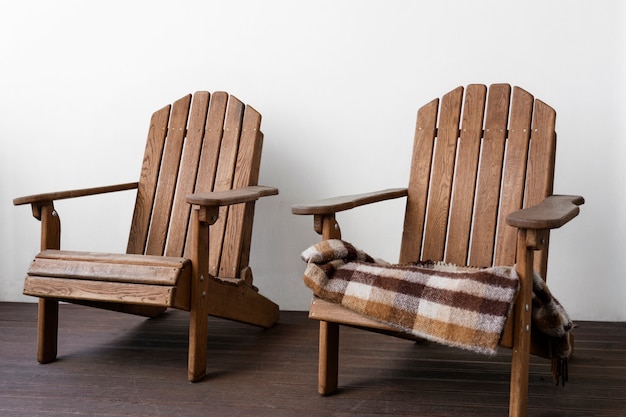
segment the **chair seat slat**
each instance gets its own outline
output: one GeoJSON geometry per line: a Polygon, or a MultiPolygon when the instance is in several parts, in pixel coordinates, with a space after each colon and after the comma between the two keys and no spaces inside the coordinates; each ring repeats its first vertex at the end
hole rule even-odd
{"type": "Polygon", "coordinates": [[[178,257],[154,256],[130,254],[119,254],[96,252],[88,252],[61,250],[44,250],[37,255],[38,258],[67,260],[90,261],[94,261],[102,263],[114,263],[140,265],[151,265],[169,267],[181,267],[189,261],[184,258],[178,257]]]}
{"type": "Polygon", "coordinates": [[[149,305],[170,307],[174,304],[175,287],[169,286],[148,285],[132,283],[109,282],[29,276],[25,279],[24,294],[38,297],[70,300],[74,299],[133,304],[149,305]]]}
{"type": "Polygon", "coordinates": [[[189,275],[190,267],[185,268],[185,262],[176,267],[165,265],[152,265],[148,263],[138,264],[130,263],[99,262],[94,259],[81,261],[74,259],[57,259],[35,258],[26,274],[30,276],[57,277],[103,281],[134,283],[154,285],[176,285],[181,276],[189,275]]]}

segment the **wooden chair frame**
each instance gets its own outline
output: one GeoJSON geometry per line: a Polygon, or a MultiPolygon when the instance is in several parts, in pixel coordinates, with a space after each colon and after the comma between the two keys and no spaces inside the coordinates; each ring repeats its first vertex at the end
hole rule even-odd
{"type": "MultiPolygon", "coordinates": [[[[512,98],[509,84],[495,84],[489,87],[476,84],[454,89],[442,98],[433,100],[418,110],[409,187],[333,198],[292,206],[292,214],[313,216],[315,231],[324,239],[341,239],[342,234],[335,214],[365,205],[397,198],[407,198],[400,259],[400,264],[428,260],[472,266],[515,265],[520,278],[520,290],[500,345],[512,348],[509,416],[525,416],[527,408],[529,353],[548,355],[540,335],[532,330],[531,317],[533,270],[546,277],[549,230],[560,227],[576,216],[584,199],[579,196],[552,195],[556,141],[554,110],[519,87],[515,87],[512,98]]],[[[319,393],[327,396],[338,388],[338,353],[340,324],[406,338],[406,333],[400,333],[392,327],[316,297],[310,307],[309,317],[320,321],[319,360],[319,393]]]]}
{"type": "Polygon", "coordinates": [[[190,311],[188,379],[196,382],[206,375],[207,326],[209,314],[264,327],[272,327],[278,319],[278,306],[260,294],[252,284],[252,273],[248,264],[255,201],[260,198],[277,194],[279,189],[257,185],[263,137],[260,128],[261,116],[257,111],[224,92],[198,92],[186,96],[152,114],[143,165],[139,182],[26,196],[14,199],[14,205],[31,204],[33,216],[41,222],[41,251],[29,269],[23,293],[39,297],[37,360],[44,364],[57,358],[58,304],[62,301],[153,317],[172,307],[190,311]],[[54,206],[54,201],[135,189],[137,197],[126,254],[61,251],[61,220],[54,206]]]}

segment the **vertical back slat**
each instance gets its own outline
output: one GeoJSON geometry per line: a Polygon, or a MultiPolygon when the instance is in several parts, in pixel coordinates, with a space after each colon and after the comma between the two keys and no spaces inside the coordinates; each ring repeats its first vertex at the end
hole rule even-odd
{"type": "Polygon", "coordinates": [[[191,94],[178,100],[173,104],[163,158],[154,203],[154,207],[147,245],[146,254],[151,255],[163,255],[164,253],[173,201],[180,163],[190,105],[191,94]]]}
{"type": "Polygon", "coordinates": [[[439,105],[439,99],[435,99],[418,110],[414,141],[404,224],[399,262],[404,263],[415,262],[419,260],[421,251],[425,217],[427,196],[430,180],[430,173],[436,133],[436,127],[439,105]]]}
{"type": "MultiPolygon", "coordinates": [[[[249,265],[251,247],[253,223],[255,204],[256,203],[253,202],[245,204],[244,221],[243,230],[241,234],[242,242],[240,245],[239,263],[238,270],[241,271],[249,265]]],[[[259,131],[256,141],[256,146],[260,149],[256,150],[256,160],[254,163],[257,167],[256,170],[256,177],[251,177],[250,181],[250,185],[258,185],[260,166],[260,162],[264,137],[263,133],[259,131]]]]}
{"type": "MultiPolygon", "coordinates": [[[[204,137],[202,147],[195,188],[195,193],[208,192],[213,191],[223,133],[227,107],[228,103],[228,94],[224,92],[216,92],[211,95],[204,133],[204,137]]],[[[185,247],[185,256],[188,256],[187,251],[191,248],[190,244],[190,235],[188,231],[187,243],[185,247]]],[[[213,265],[210,269],[215,270],[217,266],[213,265]]]]}
{"type": "MultiPolygon", "coordinates": [[[[233,185],[233,181],[241,132],[241,127],[244,110],[244,105],[237,99],[231,96],[229,101],[227,113],[225,121],[223,137],[220,148],[215,181],[213,191],[222,191],[231,189],[233,185]]],[[[219,217],[216,223],[212,225],[210,233],[210,268],[209,272],[213,275],[218,275],[219,271],[219,265],[222,254],[222,246],[224,238],[225,229],[228,219],[228,207],[221,207],[219,217]]]]}
{"type": "Polygon", "coordinates": [[[171,104],[157,111],[152,115],[150,123],[147,141],[138,187],[136,199],[127,248],[127,253],[132,254],[143,254],[144,252],[149,230],[153,207],[153,203],[157,185],[169,119],[171,104]]]}
{"type": "MultiPolygon", "coordinates": [[[[539,203],[553,192],[553,183],[556,147],[556,135],[555,131],[556,113],[550,106],[537,99],[535,103],[529,153],[528,173],[526,181],[526,189],[524,207],[530,207],[539,203]]],[[[549,240],[547,236],[543,249],[535,257],[535,268],[545,279],[547,275],[547,257],[549,240]]]]}
{"type": "Polygon", "coordinates": [[[463,93],[463,88],[459,87],[442,97],[436,145],[431,176],[431,183],[428,195],[428,201],[422,259],[426,260],[437,261],[443,260],[446,240],[452,185],[452,180],[456,155],[457,140],[459,136],[459,128],[460,116],[463,93]]]}
{"type": "Polygon", "coordinates": [[[172,212],[166,251],[166,256],[182,256],[187,236],[191,208],[186,200],[186,196],[194,192],[198,169],[210,96],[208,92],[196,92],[193,97],[191,110],[187,127],[187,133],[184,144],[173,207],[172,212]]]}
{"type": "Polygon", "coordinates": [[[220,152],[221,143],[224,131],[224,126],[228,101],[228,94],[224,92],[214,92],[211,97],[206,124],[198,176],[195,192],[208,192],[213,191],[220,152]]]}
{"type": "MultiPolygon", "coordinates": [[[[236,189],[258,184],[262,145],[262,136],[260,131],[261,115],[248,105],[245,110],[237,155],[233,183],[233,188],[236,189]]],[[[247,238],[251,237],[254,203],[230,205],[225,231],[219,276],[233,278],[239,277],[241,267],[240,263],[243,245],[247,238]]]]}
{"type": "Polygon", "coordinates": [[[533,106],[534,97],[519,87],[514,87],[509,122],[509,135],[507,143],[500,210],[499,216],[495,258],[494,265],[511,265],[515,263],[516,255],[516,249],[517,229],[506,224],[506,217],[509,213],[522,208],[526,173],[533,106]]]}
{"type": "Polygon", "coordinates": [[[481,151],[474,218],[469,259],[469,264],[473,266],[492,266],[495,243],[496,226],[502,176],[503,163],[509,111],[510,96],[511,90],[509,84],[493,84],[489,89],[484,131],[484,137],[481,151]]]}
{"type": "Polygon", "coordinates": [[[476,84],[466,87],[462,124],[459,141],[449,224],[448,241],[446,252],[446,262],[462,265],[466,264],[468,255],[477,176],[478,164],[481,142],[487,90],[485,86],[476,84]]]}
{"type": "Polygon", "coordinates": [[[552,194],[553,188],[554,165],[556,145],[555,123],[556,113],[551,107],[539,100],[535,100],[535,105],[533,117],[529,158],[529,172],[527,176],[525,202],[525,206],[528,207],[539,203],[548,196],[552,194]]]}

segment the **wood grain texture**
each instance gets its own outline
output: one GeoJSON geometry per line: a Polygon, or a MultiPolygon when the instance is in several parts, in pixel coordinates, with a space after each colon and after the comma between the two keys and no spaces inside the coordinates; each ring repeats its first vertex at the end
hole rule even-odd
{"type": "Polygon", "coordinates": [[[127,253],[138,254],[144,254],[149,230],[154,200],[165,142],[165,138],[167,134],[167,127],[169,120],[171,105],[168,105],[154,113],[151,118],[144,157],[139,180],[137,194],[127,248],[127,253]]]}
{"type": "Polygon", "coordinates": [[[496,223],[499,206],[505,146],[507,135],[511,86],[504,84],[491,85],[488,94],[487,109],[485,119],[484,137],[480,157],[480,161],[476,194],[474,219],[473,224],[469,260],[470,265],[483,267],[492,265],[496,234],[496,223]]]}
{"type": "MultiPolygon", "coordinates": [[[[526,189],[524,201],[524,207],[532,207],[553,193],[553,187],[556,151],[556,134],[555,130],[556,118],[556,111],[541,100],[535,99],[528,164],[528,172],[526,182],[526,189]]],[[[548,235],[543,249],[535,257],[535,269],[541,273],[543,278],[547,280],[547,268],[549,245],[549,235],[548,235]]]]}
{"type": "Polygon", "coordinates": [[[513,340],[511,366],[511,376],[509,400],[509,417],[525,417],[527,413],[530,354],[531,321],[533,289],[533,258],[534,248],[528,246],[528,238],[531,231],[522,230],[518,232],[516,267],[519,277],[519,290],[513,313],[513,340]]]}
{"type": "Polygon", "coordinates": [[[50,297],[58,299],[69,300],[75,299],[134,304],[140,304],[160,306],[173,306],[174,296],[174,288],[170,286],[133,283],[93,281],[89,280],[30,276],[25,280],[24,289],[24,294],[33,296],[46,298],[50,297]]]}
{"type": "Polygon", "coordinates": [[[178,170],[178,183],[175,190],[167,247],[165,254],[169,256],[183,256],[188,233],[191,208],[190,204],[186,201],[186,197],[194,192],[198,175],[198,168],[200,159],[209,103],[210,94],[206,92],[196,92],[193,97],[187,128],[187,132],[184,142],[183,153],[180,160],[180,166],[178,170]]]}
{"type": "Polygon", "coordinates": [[[183,273],[186,273],[185,268],[190,269],[190,264],[189,260],[182,259],[178,266],[151,264],[145,262],[141,264],[133,263],[124,260],[120,262],[100,262],[96,259],[81,261],[73,259],[48,259],[36,257],[27,272],[28,276],[53,277],[63,277],[73,279],[88,279],[102,281],[136,283],[159,285],[175,285],[183,273]]]}
{"type": "Polygon", "coordinates": [[[210,278],[209,273],[209,261],[207,255],[209,251],[209,228],[213,217],[218,210],[215,206],[209,209],[194,207],[192,211],[192,222],[191,227],[192,241],[191,254],[193,270],[190,289],[189,345],[188,354],[188,380],[193,382],[198,381],[206,375],[206,364],[208,309],[208,286],[210,278]]]}
{"type": "Polygon", "coordinates": [[[554,229],[562,226],[578,215],[580,210],[578,206],[584,204],[584,200],[581,196],[553,195],[548,197],[540,203],[531,207],[510,213],[507,217],[507,222],[511,225],[518,228],[537,229],[554,229]]]}
{"type": "Polygon", "coordinates": [[[151,265],[178,268],[182,268],[186,260],[179,257],[156,256],[129,254],[121,254],[98,252],[59,250],[42,250],[36,257],[41,259],[62,260],[66,260],[87,261],[105,263],[112,263],[138,265],[151,265]]]}
{"type": "Polygon", "coordinates": [[[119,184],[114,185],[81,189],[68,190],[20,197],[13,200],[13,205],[36,204],[47,203],[53,201],[101,194],[136,189],[139,184],[135,182],[119,184]]]}
{"type": "Polygon", "coordinates": [[[523,205],[524,192],[528,155],[534,97],[523,89],[516,86],[513,90],[510,115],[509,132],[507,143],[503,179],[503,183],[499,215],[497,237],[494,263],[501,265],[512,265],[515,261],[517,229],[507,225],[505,218],[507,214],[520,209],[523,205]]]}
{"type": "Polygon", "coordinates": [[[468,257],[473,218],[479,157],[483,132],[483,122],[486,100],[486,86],[474,84],[467,87],[466,89],[461,130],[460,134],[454,180],[454,187],[450,210],[450,218],[448,240],[445,261],[451,263],[464,266],[468,261],[468,257]]]}
{"type": "MultiPolygon", "coordinates": [[[[248,253],[250,246],[254,213],[254,201],[244,204],[229,206],[228,222],[225,228],[225,239],[223,245],[222,258],[220,262],[219,276],[230,278],[239,277],[242,269],[248,265],[248,253]],[[242,264],[242,254],[245,260],[242,264]]],[[[257,185],[259,174],[263,141],[263,136],[260,130],[262,116],[251,107],[247,106],[243,117],[233,181],[233,188],[237,189],[257,185]]]]}
{"type": "Polygon", "coordinates": [[[423,106],[418,110],[412,154],[411,170],[409,174],[409,182],[399,262],[405,263],[418,261],[421,257],[422,247],[422,240],[426,215],[426,211],[431,174],[431,170],[435,138],[437,134],[437,119],[440,99],[436,99],[423,106]]]}
{"type": "Polygon", "coordinates": [[[165,143],[165,147],[160,170],[147,244],[145,255],[165,255],[174,197],[178,182],[181,157],[183,149],[185,136],[187,132],[187,122],[190,109],[191,95],[187,95],[173,103],[165,143]]]}
{"type": "Polygon", "coordinates": [[[444,95],[441,100],[436,146],[434,151],[427,205],[426,221],[423,242],[423,258],[433,261],[439,261],[444,259],[444,254],[448,229],[448,217],[451,201],[451,195],[456,157],[457,141],[459,133],[460,114],[463,95],[463,88],[460,87],[444,95]]]}
{"type": "Polygon", "coordinates": [[[336,197],[320,200],[313,202],[296,204],[291,207],[292,214],[303,215],[332,214],[365,205],[388,200],[407,196],[408,192],[407,188],[396,188],[392,189],[387,189],[374,192],[336,197]]]}
{"type": "MultiPolygon", "coordinates": [[[[218,161],[214,187],[212,191],[221,191],[228,190],[233,188],[234,175],[235,171],[245,105],[240,101],[232,96],[229,101],[227,112],[224,125],[224,130],[220,148],[220,156],[218,161]]],[[[215,276],[219,275],[220,267],[222,260],[222,253],[226,236],[226,229],[229,218],[229,207],[221,207],[217,221],[211,227],[210,246],[211,248],[209,264],[209,272],[215,276]]]]}

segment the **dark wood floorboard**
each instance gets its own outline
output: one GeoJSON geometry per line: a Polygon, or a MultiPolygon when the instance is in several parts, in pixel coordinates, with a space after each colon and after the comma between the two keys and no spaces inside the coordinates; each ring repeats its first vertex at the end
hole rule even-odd
{"type": "MultiPolygon", "coordinates": [[[[204,416],[302,416],[434,416],[507,416],[510,353],[504,350],[495,357],[486,357],[434,344],[420,344],[353,329],[342,328],[340,372],[340,391],[333,396],[321,397],[317,394],[317,322],[309,320],[305,312],[281,312],[281,319],[274,328],[267,330],[211,318],[208,354],[208,378],[194,385],[186,382],[187,312],[172,310],[154,320],[70,305],[61,305],[60,317],[59,360],[43,366],[36,362],[36,303],[0,303],[0,417],[39,416],[45,417],[70,416],[204,416]]],[[[548,361],[532,359],[529,395],[529,416],[615,417],[626,416],[626,323],[580,322],[576,331],[576,356],[570,365],[570,381],[563,388],[552,384],[548,361]]]]}

